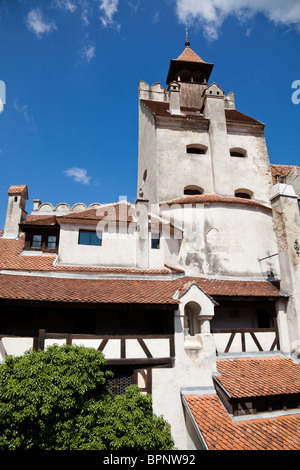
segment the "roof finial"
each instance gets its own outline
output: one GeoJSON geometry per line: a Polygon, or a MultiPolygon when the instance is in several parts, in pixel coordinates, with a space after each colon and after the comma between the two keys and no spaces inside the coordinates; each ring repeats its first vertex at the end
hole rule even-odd
{"type": "Polygon", "coordinates": [[[188,30],[186,27],[186,39],[185,46],[188,47],[190,46],[190,43],[188,39],[188,30]]]}

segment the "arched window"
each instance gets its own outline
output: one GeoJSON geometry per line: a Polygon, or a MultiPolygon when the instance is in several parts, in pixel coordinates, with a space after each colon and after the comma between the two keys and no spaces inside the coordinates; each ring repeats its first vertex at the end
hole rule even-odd
{"type": "Polygon", "coordinates": [[[252,199],[253,195],[253,192],[249,190],[242,188],[244,189],[237,189],[235,192],[235,197],[237,197],[247,199],[252,199]]]}
{"type": "Polygon", "coordinates": [[[231,148],[230,151],[230,156],[234,157],[238,157],[243,158],[247,156],[247,153],[245,149],[241,148],[231,148]]]}
{"type": "Polygon", "coordinates": [[[200,144],[188,144],[186,148],[186,152],[192,154],[206,154],[208,147],[204,145],[200,144]]]}
{"type": "Polygon", "coordinates": [[[189,185],[191,186],[186,186],[184,189],[184,195],[200,195],[204,193],[203,189],[197,186],[195,186],[189,185]]]}
{"type": "Polygon", "coordinates": [[[180,72],[180,80],[183,82],[191,82],[191,72],[189,70],[185,69],[180,72]]]}

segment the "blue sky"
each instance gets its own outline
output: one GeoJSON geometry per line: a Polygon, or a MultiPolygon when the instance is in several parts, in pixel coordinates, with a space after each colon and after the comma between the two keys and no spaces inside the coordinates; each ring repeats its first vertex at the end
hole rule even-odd
{"type": "Polygon", "coordinates": [[[188,29],[191,46],[204,60],[215,64],[210,81],[218,83],[226,92],[234,91],[238,110],[266,123],[266,138],[271,163],[299,164],[300,133],[299,128],[300,108],[298,90],[292,88],[293,82],[300,89],[300,0],[139,0],[0,0],[0,79],[5,85],[5,93],[0,104],[0,226],[4,225],[7,202],[7,189],[14,184],[27,184],[29,189],[28,213],[32,211],[32,198],[55,204],[62,202],[73,203],[114,202],[124,195],[133,203],[136,197],[138,142],[138,81],[143,80],[150,84],[159,81],[164,87],[170,60],[177,58],[184,48],[186,25],[188,29]],[[292,94],[298,98],[293,104],[292,94]]]}

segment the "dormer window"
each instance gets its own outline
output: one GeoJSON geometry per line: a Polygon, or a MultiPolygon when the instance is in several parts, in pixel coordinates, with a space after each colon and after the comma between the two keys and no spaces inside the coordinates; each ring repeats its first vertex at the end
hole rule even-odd
{"type": "Polygon", "coordinates": [[[26,231],[25,238],[25,242],[24,249],[29,250],[47,252],[57,252],[58,244],[58,231],[54,231],[57,233],[53,233],[53,231],[47,232],[47,229],[44,230],[41,228],[35,231],[31,230],[26,231]]]}

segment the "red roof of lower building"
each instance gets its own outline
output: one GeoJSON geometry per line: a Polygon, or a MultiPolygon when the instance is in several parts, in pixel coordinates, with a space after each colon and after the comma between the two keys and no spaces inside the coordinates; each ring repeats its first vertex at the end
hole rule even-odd
{"type": "Polygon", "coordinates": [[[280,357],[266,357],[264,358],[245,358],[223,359],[217,360],[217,369],[220,375],[216,376],[215,380],[221,384],[231,398],[278,395],[279,394],[291,394],[300,393],[300,366],[291,359],[280,357]]]}
{"type": "MultiPolygon", "coordinates": [[[[227,411],[216,393],[211,394],[185,395],[184,398],[189,409],[208,449],[209,450],[300,450],[300,413],[295,410],[281,411],[281,413],[253,414],[234,419],[227,411]]],[[[221,359],[217,359],[217,370],[221,375],[216,377],[221,385],[224,392],[232,398],[245,398],[270,395],[282,396],[300,394],[300,366],[291,359],[279,356],[269,357],[221,359]]]]}
{"type": "Polygon", "coordinates": [[[227,412],[217,395],[190,395],[184,396],[187,404],[202,435],[208,450],[300,450],[300,414],[294,414],[234,422],[227,412]]]}

